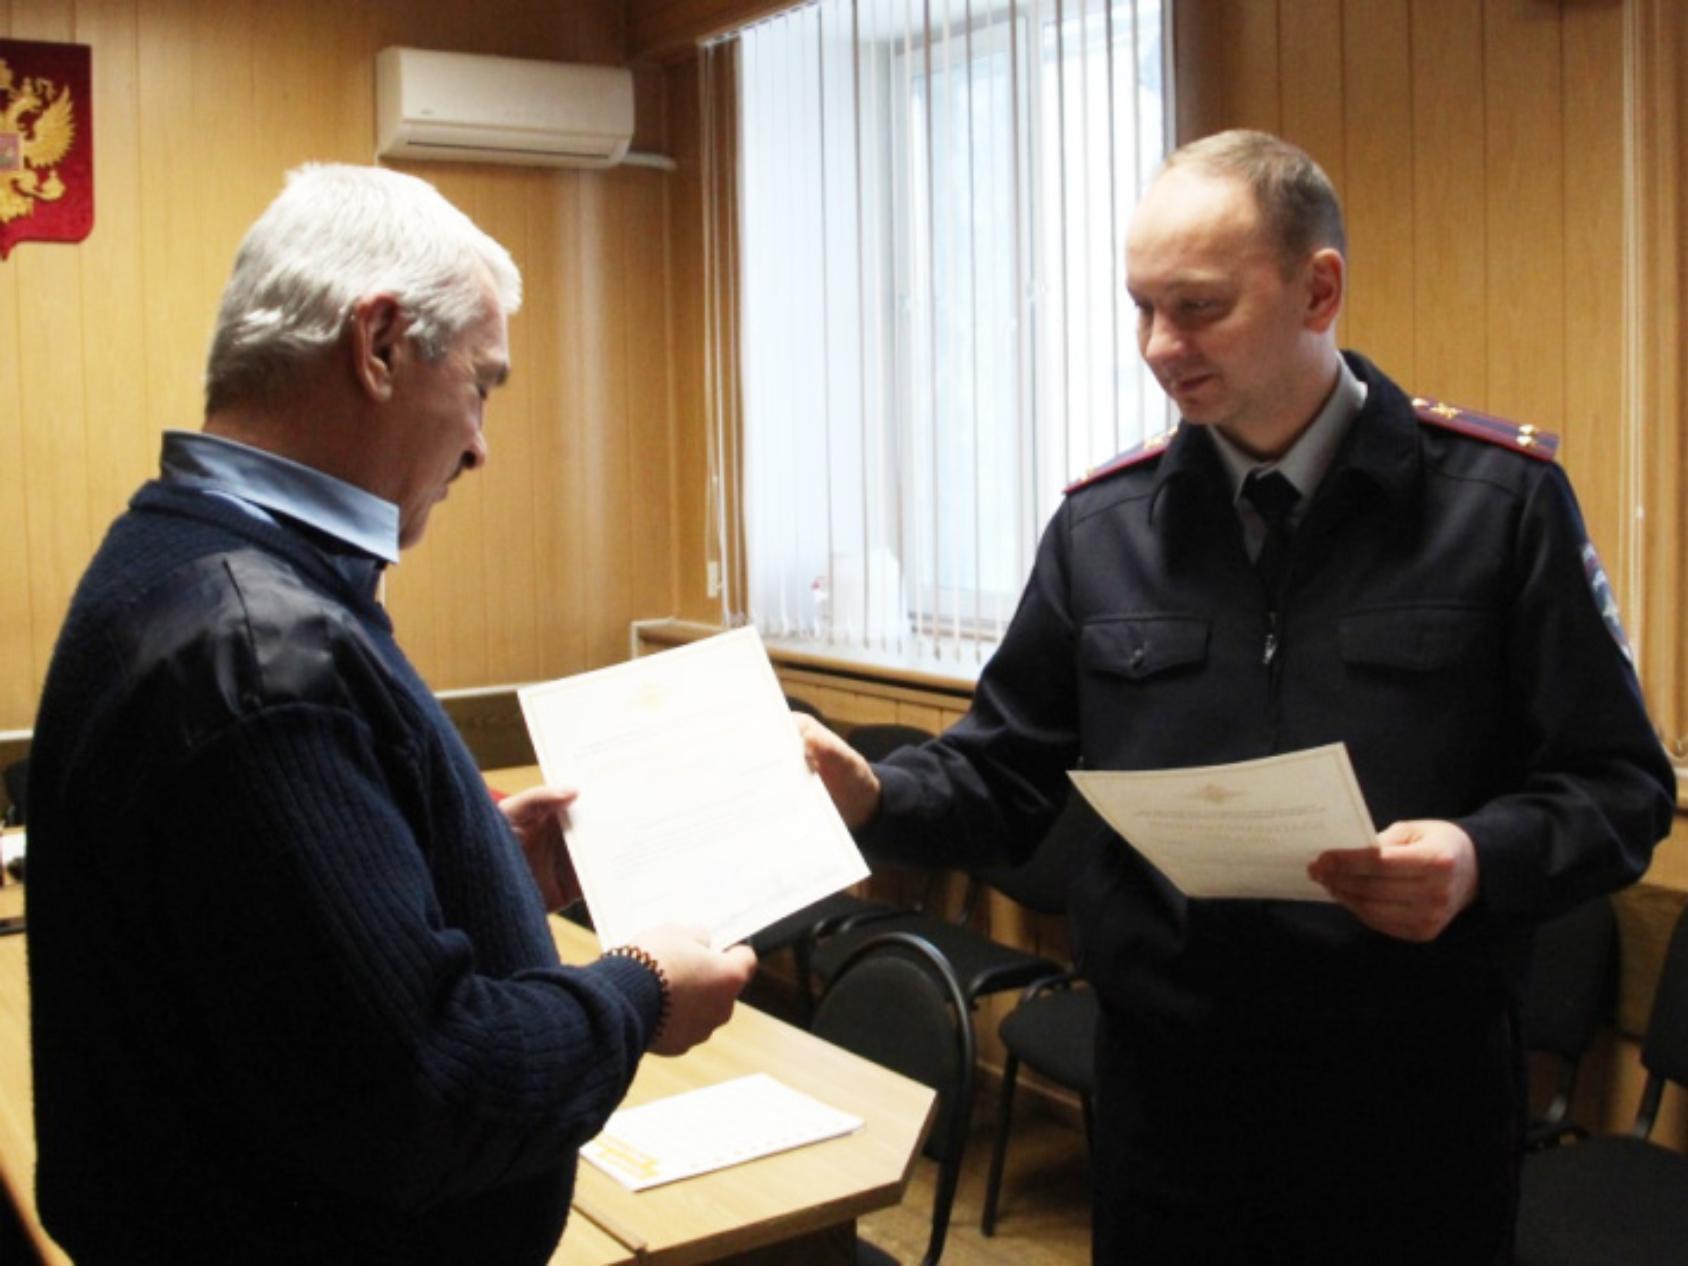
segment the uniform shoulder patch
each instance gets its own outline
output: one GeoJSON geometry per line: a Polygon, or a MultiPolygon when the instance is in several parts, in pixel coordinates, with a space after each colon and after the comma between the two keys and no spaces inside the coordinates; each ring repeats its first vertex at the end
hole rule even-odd
{"type": "Polygon", "coordinates": [[[1586,541],[1582,548],[1582,557],[1585,573],[1603,622],[1624,656],[1634,663],[1634,653],[1622,626],[1619,610],[1614,591],[1593,544],[1586,541]]]}
{"type": "Polygon", "coordinates": [[[1090,470],[1084,475],[1064,488],[1063,492],[1068,495],[1149,461],[1163,453],[1178,431],[1177,425],[1167,430],[1147,438],[1140,444],[1110,459],[1101,465],[1090,470]]]}
{"type": "Polygon", "coordinates": [[[1559,442],[1558,436],[1532,426],[1462,408],[1441,401],[1415,396],[1411,401],[1420,422],[1494,444],[1546,462],[1554,462],[1559,442]]]}

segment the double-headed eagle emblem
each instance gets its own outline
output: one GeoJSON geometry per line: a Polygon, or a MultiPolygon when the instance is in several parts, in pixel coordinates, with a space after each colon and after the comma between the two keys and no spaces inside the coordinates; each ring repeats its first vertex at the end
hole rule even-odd
{"type": "Polygon", "coordinates": [[[75,141],[74,103],[68,86],[57,87],[43,76],[16,78],[7,62],[0,59],[0,225],[32,214],[38,202],[56,202],[66,191],[56,169],[70,151],[75,141]]]}

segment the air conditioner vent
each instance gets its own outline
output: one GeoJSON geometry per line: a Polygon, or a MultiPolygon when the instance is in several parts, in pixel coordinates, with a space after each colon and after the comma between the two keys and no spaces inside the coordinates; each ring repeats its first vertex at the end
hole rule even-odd
{"type": "Polygon", "coordinates": [[[390,47],[377,54],[377,155],[383,157],[541,165],[607,167],[623,158],[632,137],[634,114],[632,75],[622,68],[390,47]]]}

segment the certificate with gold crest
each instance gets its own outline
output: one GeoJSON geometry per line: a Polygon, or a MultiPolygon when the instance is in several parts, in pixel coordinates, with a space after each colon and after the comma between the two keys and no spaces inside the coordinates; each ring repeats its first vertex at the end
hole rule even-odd
{"type": "Polygon", "coordinates": [[[1257,898],[1329,902],[1330,894],[1307,876],[1307,865],[1325,850],[1365,847],[1375,842],[1375,831],[1345,746],[1340,743],[1246,762],[1160,771],[1071,771],[1072,782],[1110,825],[1189,897],[1205,898],[1257,898]]]}

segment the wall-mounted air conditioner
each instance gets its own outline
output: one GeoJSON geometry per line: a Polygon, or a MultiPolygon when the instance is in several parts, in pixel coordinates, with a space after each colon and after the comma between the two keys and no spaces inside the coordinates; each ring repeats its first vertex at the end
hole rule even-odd
{"type": "Polygon", "coordinates": [[[633,132],[634,100],[631,72],[621,68],[389,47],[377,56],[377,154],[382,157],[558,166],[606,167],[618,163],[626,152],[633,132]]]}

